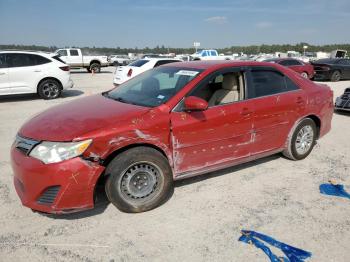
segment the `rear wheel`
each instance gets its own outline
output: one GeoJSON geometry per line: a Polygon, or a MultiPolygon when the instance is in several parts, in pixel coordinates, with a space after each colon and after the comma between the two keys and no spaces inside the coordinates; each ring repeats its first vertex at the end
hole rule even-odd
{"type": "Polygon", "coordinates": [[[334,71],[331,76],[331,81],[334,82],[340,81],[341,77],[341,73],[338,71],[334,71]]]}
{"type": "Polygon", "coordinates": [[[59,82],[53,79],[47,79],[43,81],[38,85],[38,93],[41,98],[47,100],[58,98],[61,94],[62,90],[61,86],[59,82]]]}
{"type": "Polygon", "coordinates": [[[311,152],[314,146],[316,141],[317,129],[314,121],[309,118],[304,118],[298,125],[295,129],[293,134],[291,138],[290,138],[288,142],[288,147],[282,152],[286,157],[295,160],[300,160],[306,158],[311,152]]]}
{"type": "Polygon", "coordinates": [[[111,161],[106,170],[106,174],[109,175],[105,188],[109,200],[119,209],[125,212],[136,213],[150,210],[160,205],[167,200],[173,189],[173,183],[172,172],[167,159],[158,151],[152,148],[144,147],[137,147],[128,150],[119,155],[111,161]]]}
{"type": "Polygon", "coordinates": [[[89,68],[91,72],[98,73],[100,73],[101,69],[101,68],[100,64],[96,63],[92,63],[90,66],[90,68],[89,68]]]}

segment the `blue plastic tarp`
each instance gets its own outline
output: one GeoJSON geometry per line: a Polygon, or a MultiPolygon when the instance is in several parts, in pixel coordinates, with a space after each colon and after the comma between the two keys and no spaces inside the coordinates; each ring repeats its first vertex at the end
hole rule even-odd
{"type": "Polygon", "coordinates": [[[268,256],[271,262],[304,262],[305,259],[311,257],[312,253],[295,247],[289,245],[276,240],[268,236],[254,231],[242,230],[242,235],[238,240],[246,243],[251,244],[260,249],[268,256]],[[274,254],[269,247],[264,244],[264,242],[274,247],[280,249],[284,253],[286,257],[279,257],[274,254]]]}

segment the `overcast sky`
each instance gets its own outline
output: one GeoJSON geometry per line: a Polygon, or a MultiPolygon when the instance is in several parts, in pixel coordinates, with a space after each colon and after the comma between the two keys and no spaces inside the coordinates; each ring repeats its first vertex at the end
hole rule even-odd
{"type": "Polygon", "coordinates": [[[227,47],[234,45],[269,44],[275,44],[307,42],[313,44],[350,43],[350,0],[241,0],[218,0],[214,1],[204,0],[158,0],[71,0],[67,1],[41,0],[0,0],[0,44],[28,44],[61,46],[132,47],[154,47],[158,44],[173,47],[191,47],[194,41],[200,42],[202,47],[212,48],[227,47]]]}

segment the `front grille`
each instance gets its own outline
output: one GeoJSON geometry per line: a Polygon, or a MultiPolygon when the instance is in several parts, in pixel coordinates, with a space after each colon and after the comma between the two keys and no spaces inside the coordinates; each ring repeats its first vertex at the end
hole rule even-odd
{"type": "Polygon", "coordinates": [[[55,200],[58,193],[60,189],[60,186],[52,186],[48,188],[47,188],[43,194],[40,197],[37,201],[37,203],[42,204],[50,204],[54,203],[55,200]]]}
{"type": "Polygon", "coordinates": [[[17,135],[14,143],[14,147],[16,148],[25,154],[28,155],[30,152],[34,147],[36,145],[40,143],[41,142],[33,139],[31,139],[25,138],[18,135],[17,135]]]}

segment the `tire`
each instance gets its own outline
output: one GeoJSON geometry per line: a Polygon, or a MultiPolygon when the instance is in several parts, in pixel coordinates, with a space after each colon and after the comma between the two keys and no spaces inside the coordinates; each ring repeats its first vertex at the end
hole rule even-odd
{"type": "Polygon", "coordinates": [[[53,79],[47,79],[39,83],[38,88],[38,94],[42,99],[49,100],[58,98],[61,94],[62,93],[62,89],[61,84],[57,81],[53,79]]]}
{"type": "Polygon", "coordinates": [[[287,147],[283,152],[283,155],[292,160],[301,160],[307,157],[311,152],[316,142],[317,130],[315,122],[309,118],[305,118],[298,124],[288,142],[287,147]]]}
{"type": "Polygon", "coordinates": [[[309,76],[307,72],[302,72],[301,75],[303,78],[308,79],[309,79],[309,76]]]}
{"type": "Polygon", "coordinates": [[[337,70],[333,72],[331,76],[331,81],[334,82],[340,81],[341,77],[341,75],[340,71],[337,70]]]}
{"type": "Polygon", "coordinates": [[[98,63],[93,63],[89,66],[91,67],[89,68],[91,72],[93,71],[95,73],[100,73],[101,71],[101,65],[98,63]]]}
{"type": "Polygon", "coordinates": [[[115,157],[109,164],[106,169],[106,175],[109,176],[105,185],[106,194],[108,198],[119,210],[130,213],[136,213],[148,211],[157,207],[166,201],[173,191],[173,181],[172,172],[167,159],[158,151],[152,148],[144,147],[136,147],[128,150],[115,157]]]}

